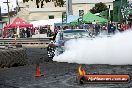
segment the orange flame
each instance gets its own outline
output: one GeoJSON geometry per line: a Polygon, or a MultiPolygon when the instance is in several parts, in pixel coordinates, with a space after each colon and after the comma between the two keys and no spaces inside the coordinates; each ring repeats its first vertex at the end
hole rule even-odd
{"type": "Polygon", "coordinates": [[[79,71],[79,75],[82,76],[86,75],[86,73],[84,69],[83,70],[82,66],[79,66],[78,71],[79,71]]]}

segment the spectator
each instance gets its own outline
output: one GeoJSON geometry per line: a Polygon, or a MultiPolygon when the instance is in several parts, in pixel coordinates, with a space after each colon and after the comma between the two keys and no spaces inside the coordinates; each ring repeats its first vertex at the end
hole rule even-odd
{"type": "Polygon", "coordinates": [[[126,26],[125,23],[123,23],[121,24],[121,28],[124,32],[126,30],[126,26]]]}
{"type": "Polygon", "coordinates": [[[102,29],[101,29],[103,34],[106,34],[107,32],[107,24],[103,24],[105,25],[102,25],[102,29]]]}
{"type": "Polygon", "coordinates": [[[100,32],[100,26],[97,22],[95,26],[95,35],[98,35],[100,32]]]}
{"type": "Polygon", "coordinates": [[[35,35],[40,33],[39,32],[39,31],[36,27],[35,31],[35,35]]]}
{"type": "Polygon", "coordinates": [[[123,31],[121,27],[121,24],[119,22],[117,25],[117,29],[120,33],[121,32],[123,31]]]}
{"type": "Polygon", "coordinates": [[[31,37],[30,36],[30,30],[28,29],[26,30],[27,38],[31,37]]]}
{"type": "Polygon", "coordinates": [[[109,21],[108,26],[108,33],[109,35],[112,31],[112,30],[111,27],[112,29],[112,25],[111,21],[109,21]]]}
{"type": "Polygon", "coordinates": [[[111,31],[114,35],[115,33],[116,27],[115,23],[112,23],[111,31]]]}
{"type": "Polygon", "coordinates": [[[26,31],[24,29],[20,29],[22,30],[22,38],[25,38],[26,34],[26,31]]]}
{"type": "Polygon", "coordinates": [[[49,27],[47,30],[47,37],[50,37],[51,35],[51,31],[49,27]]]}

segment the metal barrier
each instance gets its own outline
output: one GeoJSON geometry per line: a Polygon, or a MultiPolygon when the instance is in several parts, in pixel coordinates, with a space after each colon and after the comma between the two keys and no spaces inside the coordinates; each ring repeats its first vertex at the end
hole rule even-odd
{"type": "Polygon", "coordinates": [[[27,44],[48,44],[49,43],[51,38],[50,37],[48,38],[17,38],[15,41],[15,38],[0,38],[0,45],[11,45],[22,44],[20,45],[27,44]],[[16,42],[16,43],[15,44],[15,42],[16,42]]]}

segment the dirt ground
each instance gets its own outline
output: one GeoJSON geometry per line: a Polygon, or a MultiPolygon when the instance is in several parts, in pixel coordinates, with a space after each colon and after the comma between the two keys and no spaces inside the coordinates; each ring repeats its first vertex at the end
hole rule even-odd
{"type": "MultiPolygon", "coordinates": [[[[0,88],[132,88],[132,81],[128,82],[130,83],[118,84],[94,84],[87,84],[81,85],[76,82],[77,70],[79,66],[79,64],[75,64],[63,63],[48,61],[46,53],[46,49],[42,48],[28,48],[27,50],[26,48],[28,59],[29,65],[17,67],[5,68],[0,68],[0,88]],[[40,63],[41,73],[45,75],[44,76],[37,78],[33,75],[35,75],[36,65],[34,64],[39,63],[40,63]]],[[[132,77],[132,65],[106,65],[93,64],[89,65],[83,65],[85,68],[88,74],[98,73],[105,74],[130,74],[132,77]]]]}

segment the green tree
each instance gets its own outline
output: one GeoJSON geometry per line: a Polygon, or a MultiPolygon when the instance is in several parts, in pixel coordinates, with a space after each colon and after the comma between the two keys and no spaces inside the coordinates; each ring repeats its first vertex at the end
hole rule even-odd
{"type": "MultiPolygon", "coordinates": [[[[55,7],[60,6],[58,7],[63,7],[63,6],[65,3],[65,1],[61,0],[34,0],[37,2],[36,3],[37,8],[41,7],[42,9],[44,4],[42,3],[46,2],[46,3],[50,2],[54,2],[55,7]],[[41,6],[39,6],[39,3],[41,3],[41,6]]],[[[24,3],[30,1],[31,0],[27,0],[23,0],[24,3]]],[[[33,0],[32,0],[31,1],[35,1],[33,0]]]]}
{"type": "Polygon", "coordinates": [[[108,9],[105,3],[99,2],[101,3],[97,3],[94,5],[96,6],[91,9],[90,10],[91,13],[96,14],[94,13],[99,13],[103,11],[108,10],[108,9]]]}

